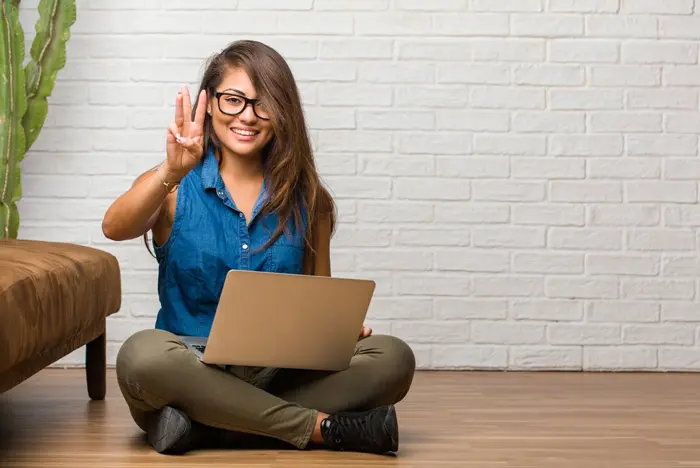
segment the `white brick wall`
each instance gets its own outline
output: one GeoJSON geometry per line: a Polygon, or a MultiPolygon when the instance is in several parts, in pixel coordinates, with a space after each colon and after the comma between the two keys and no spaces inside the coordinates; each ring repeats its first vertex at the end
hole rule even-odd
{"type": "MultiPolygon", "coordinates": [[[[341,221],[333,246],[334,274],[376,279],[378,286],[368,322],[379,333],[393,333],[412,343],[422,368],[648,370],[700,370],[699,197],[700,158],[698,151],[700,76],[699,49],[700,17],[694,0],[243,0],[186,2],[169,0],[122,1],[80,0],[66,67],[59,75],[45,129],[24,163],[21,237],[67,241],[96,246],[116,254],[123,268],[124,306],[109,322],[109,360],[112,364],[120,343],[134,331],[152,326],[157,307],[156,267],[140,240],[117,244],[104,239],[99,223],[110,202],[141,172],[164,158],[164,129],[171,117],[174,94],[182,81],[195,88],[205,56],[235,39],[251,37],[270,43],[287,57],[299,81],[321,171],[337,197],[341,221]]],[[[29,40],[33,35],[36,0],[22,2],[22,19],[29,40]]],[[[82,363],[80,351],[60,363],[82,363]]]]}

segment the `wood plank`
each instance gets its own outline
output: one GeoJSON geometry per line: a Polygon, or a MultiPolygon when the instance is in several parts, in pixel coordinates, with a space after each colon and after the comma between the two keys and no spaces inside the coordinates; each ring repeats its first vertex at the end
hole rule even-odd
{"type": "Polygon", "coordinates": [[[109,467],[207,466],[292,467],[494,467],[633,467],[637,468],[700,467],[700,376],[691,374],[612,374],[578,373],[418,372],[411,393],[398,407],[401,435],[400,452],[394,456],[331,452],[323,450],[302,451],[277,445],[270,447],[199,450],[178,457],[159,455],[152,450],[131,418],[117,387],[113,369],[108,371],[107,394],[105,401],[90,401],[85,386],[84,371],[48,369],[0,397],[0,465],[13,468],[40,467],[78,468],[109,467]]]}

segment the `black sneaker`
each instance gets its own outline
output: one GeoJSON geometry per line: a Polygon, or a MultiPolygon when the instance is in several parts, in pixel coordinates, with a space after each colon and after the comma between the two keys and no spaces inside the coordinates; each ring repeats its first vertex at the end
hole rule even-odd
{"type": "Polygon", "coordinates": [[[385,406],[362,412],[340,413],[330,415],[321,422],[321,433],[324,440],[329,447],[334,450],[363,452],[380,454],[397,451],[399,438],[398,433],[398,425],[394,405],[385,406]]]}
{"type": "Polygon", "coordinates": [[[169,406],[165,406],[148,420],[147,440],[157,452],[165,454],[182,454],[194,448],[206,447],[210,444],[217,444],[225,431],[208,427],[193,421],[182,410],[169,406]]]}

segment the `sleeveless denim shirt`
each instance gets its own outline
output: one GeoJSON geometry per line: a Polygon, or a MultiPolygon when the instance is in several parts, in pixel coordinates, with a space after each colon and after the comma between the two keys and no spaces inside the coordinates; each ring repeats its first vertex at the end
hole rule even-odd
{"type": "Polygon", "coordinates": [[[161,307],[157,316],[155,327],[179,335],[208,337],[225,278],[230,269],[301,274],[303,269],[304,233],[296,230],[292,219],[288,227],[289,236],[283,232],[273,244],[261,250],[276,228],[279,219],[275,214],[258,215],[267,195],[266,179],[253,209],[251,220],[247,226],[244,214],[236,207],[220,175],[217,161],[211,149],[198,164],[182,179],[177,193],[176,210],[171,233],[167,241],[162,246],[153,242],[155,254],[159,264],[158,291],[161,307]]]}

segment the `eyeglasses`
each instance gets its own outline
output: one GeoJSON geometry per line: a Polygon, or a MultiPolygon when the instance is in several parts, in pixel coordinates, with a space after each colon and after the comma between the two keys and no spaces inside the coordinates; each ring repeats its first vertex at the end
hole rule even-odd
{"type": "Polygon", "coordinates": [[[219,109],[222,113],[233,116],[241,114],[250,103],[256,116],[263,120],[269,120],[270,117],[269,112],[264,105],[259,99],[251,99],[235,94],[223,92],[215,92],[214,95],[217,99],[219,109]]]}

